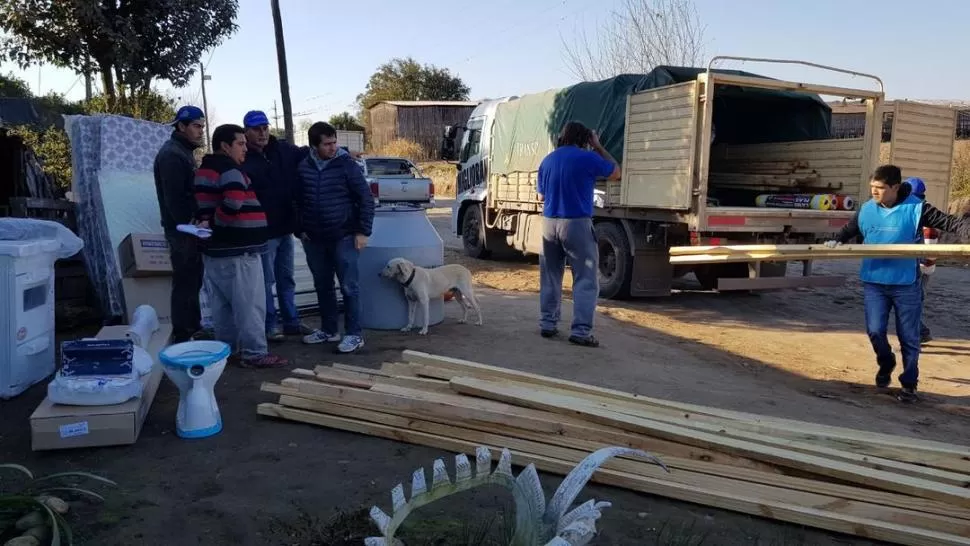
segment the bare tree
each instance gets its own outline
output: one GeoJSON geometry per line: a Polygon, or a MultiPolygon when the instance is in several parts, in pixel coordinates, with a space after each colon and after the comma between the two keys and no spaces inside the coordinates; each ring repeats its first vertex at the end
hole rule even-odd
{"type": "Polygon", "coordinates": [[[692,0],[623,0],[621,7],[611,11],[607,20],[600,25],[594,40],[590,40],[585,31],[577,34],[571,44],[563,37],[564,59],[571,72],[584,81],[600,80],[625,73],[646,73],[659,65],[695,66],[704,61],[704,29],[692,0]]]}

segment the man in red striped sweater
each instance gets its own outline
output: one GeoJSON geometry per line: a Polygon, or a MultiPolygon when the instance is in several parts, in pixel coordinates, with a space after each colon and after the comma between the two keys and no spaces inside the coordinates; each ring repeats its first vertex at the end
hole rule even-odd
{"type": "Polygon", "coordinates": [[[248,368],[277,368],[289,364],[285,359],[268,353],[265,325],[266,300],[261,255],[266,251],[267,233],[266,215],[248,178],[240,168],[245,158],[247,148],[244,128],[234,125],[223,125],[216,128],[212,136],[213,153],[205,156],[195,175],[196,218],[201,227],[208,227],[213,233],[203,243],[204,282],[208,291],[216,337],[233,348],[232,362],[248,368]]]}

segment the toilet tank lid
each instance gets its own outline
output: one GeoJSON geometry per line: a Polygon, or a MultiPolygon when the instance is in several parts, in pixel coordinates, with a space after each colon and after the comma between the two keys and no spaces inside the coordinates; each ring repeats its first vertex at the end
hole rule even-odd
{"type": "Polygon", "coordinates": [[[23,257],[35,255],[43,253],[56,253],[60,246],[58,241],[54,239],[34,239],[32,240],[0,240],[0,256],[19,257],[23,257]]]}

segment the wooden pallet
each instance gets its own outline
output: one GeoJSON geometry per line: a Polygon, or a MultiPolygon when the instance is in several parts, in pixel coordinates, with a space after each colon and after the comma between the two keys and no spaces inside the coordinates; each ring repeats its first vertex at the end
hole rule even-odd
{"type": "Polygon", "coordinates": [[[401,362],[385,363],[380,370],[340,365],[297,370],[280,384],[264,383],[260,390],[279,395],[277,402],[258,404],[259,414],[473,455],[479,444],[491,448],[496,455],[504,448],[510,449],[517,464],[533,464],[540,470],[564,475],[589,453],[601,447],[616,445],[640,448],[660,457],[667,469],[633,458],[615,458],[594,474],[591,481],[708,506],[900,544],[925,545],[970,545],[970,447],[764,416],[651,398],[574,382],[425,353],[404,350],[401,362]]]}

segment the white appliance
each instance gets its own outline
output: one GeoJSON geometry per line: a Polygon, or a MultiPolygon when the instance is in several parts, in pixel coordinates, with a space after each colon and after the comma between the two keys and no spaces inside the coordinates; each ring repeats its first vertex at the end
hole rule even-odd
{"type": "Polygon", "coordinates": [[[159,357],[167,376],[179,388],[180,396],[176,419],[176,432],[180,438],[203,438],[218,434],[222,429],[222,419],[214,392],[214,388],[224,369],[230,353],[229,345],[219,341],[200,340],[174,344],[160,351],[159,357]]]}
{"type": "Polygon", "coordinates": [[[0,240],[0,399],[8,399],[16,396],[52,374],[56,370],[55,355],[55,280],[54,265],[61,244],[55,239],[37,239],[33,240],[0,240]]]}

